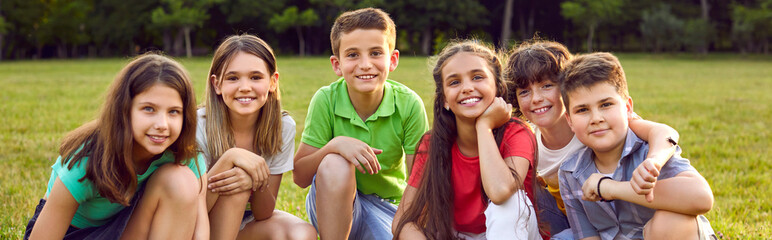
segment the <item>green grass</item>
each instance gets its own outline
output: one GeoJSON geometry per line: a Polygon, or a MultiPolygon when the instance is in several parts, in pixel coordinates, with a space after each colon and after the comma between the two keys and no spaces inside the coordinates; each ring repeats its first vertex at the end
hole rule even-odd
{"type": "MultiPolygon", "coordinates": [[[[721,232],[725,239],[760,239],[772,234],[772,206],[771,202],[772,164],[769,160],[772,143],[772,93],[772,59],[768,56],[745,56],[725,54],[696,57],[689,55],[657,55],[627,54],[619,56],[626,72],[637,113],[647,119],[668,124],[680,132],[684,154],[710,183],[716,199],[713,210],[707,214],[715,231],[721,232]]],[[[0,152],[0,239],[19,239],[39,198],[43,196],[60,140],[67,132],[94,118],[104,98],[104,91],[120,68],[127,63],[128,59],[68,60],[0,62],[0,152]]],[[[297,123],[297,142],[302,131],[308,102],[316,90],[336,79],[326,57],[301,58],[279,57],[280,80],[283,97],[283,107],[291,113],[297,123]]],[[[421,95],[427,107],[431,110],[434,86],[425,58],[403,57],[398,68],[390,77],[404,83],[421,95]]],[[[298,188],[288,173],[283,180],[277,207],[305,219],[304,201],[307,190],[298,188]]],[[[179,59],[191,73],[198,98],[202,99],[205,77],[209,64],[209,58],[179,59]]]]}

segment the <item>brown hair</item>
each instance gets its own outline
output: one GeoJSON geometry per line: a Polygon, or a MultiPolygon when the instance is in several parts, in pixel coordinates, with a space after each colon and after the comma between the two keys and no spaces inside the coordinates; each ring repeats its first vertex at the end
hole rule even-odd
{"type": "MultiPolygon", "coordinates": [[[[415,155],[426,154],[427,158],[420,183],[414,200],[406,210],[397,224],[395,235],[396,239],[406,224],[412,222],[417,226],[428,239],[459,239],[453,233],[453,202],[454,190],[450,183],[452,158],[450,149],[457,137],[457,132],[454,112],[443,109],[445,98],[443,90],[442,70],[447,60],[458,53],[465,52],[472,53],[482,58],[487,62],[491,72],[495,78],[497,97],[507,96],[507,84],[501,77],[501,63],[498,56],[488,47],[474,40],[469,40],[451,43],[443,49],[441,53],[433,59],[436,63],[432,72],[435,83],[434,118],[432,130],[425,135],[418,143],[419,147],[424,141],[429,141],[429,151],[419,151],[415,155]]],[[[497,145],[501,145],[504,133],[509,123],[493,130],[497,145]]],[[[530,172],[535,176],[536,160],[530,172]]],[[[516,180],[520,179],[514,170],[510,169],[516,180]]],[[[523,122],[512,119],[516,123],[528,128],[523,122]]],[[[523,183],[517,182],[518,186],[523,189],[523,183]]],[[[533,139],[534,153],[536,144],[533,139]]],[[[484,190],[482,195],[487,199],[484,190]]]]}
{"type": "Polygon", "coordinates": [[[532,84],[541,82],[548,79],[558,83],[558,76],[564,67],[565,63],[573,57],[565,46],[559,43],[551,41],[546,41],[534,39],[523,43],[510,54],[504,72],[504,78],[511,83],[509,91],[511,95],[506,98],[512,103],[515,110],[515,115],[519,117],[522,115],[517,98],[517,88],[525,88],[532,84]]]}
{"type": "Polygon", "coordinates": [[[559,79],[562,98],[566,109],[569,109],[569,102],[568,93],[581,87],[588,88],[599,83],[607,83],[615,87],[618,94],[625,99],[630,96],[628,90],[625,74],[620,62],[615,56],[610,53],[602,52],[580,55],[569,61],[560,75],[559,79]]]}
{"type": "Polygon", "coordinates": [[[336,19],[332,27],[330,37],[333,55],[338,56],[340,45],[340,39],[343,34],[351,32],[358,29],[377,29],[383,31],[383,34],[386,36],[390,51],[395,50],[396,34],[396,27],[393,21],[387,13],[377,8],[364,8],[359,10],[345,12],[336,19]]]}
{"type": "Polygon", "coordinates": [[[174,153],[176,164],[185,164],[196,155],[195,133],[196,129],[195,97],[188,73],[180,64],[169,58],[157,54],[149,53],[137,57],[120,71],[109,88],[105,100],[98,118],[74,130],[66,135],[59,149],[59,153],[62,157],[62,164],[68,163],[68,169],[88,157],[85,176],[79,180],[89,179],[98,190],[100,195],[112,202],[128,205],[137,187],[137,178],[134,169],[132,150],[134,142],[132,133],[131,116],[132,98],[159,83],[176,90],[180,95],[183,105],[183,123],[179,138],[168,149],[174,153]]]}
{"type": "MultiPolygon", "coordinates": [[[[223,78],[224,73],[231,61],[238,53],[243,52],[257,56],[265,62],[270,78],[278,70],[275,56],[270,46],[263,40],[253,35],[245,34],[241,35],[234,35],[226,38],[215,51],[207,79],[205,98],[206,136],[208,153],[204,153],[211,159],[210,166],[214,164],[225,151],[235,146],[235,141],[232,130],[227,106],[221,97],[215,91],[214,83],[208,78],[214,75],[219,79],[223,78]]],[[[282,112],[280,101],[280,90],[277,80],[275,91],[269,92],[267,101],[259,111],[256,126],[256,130],[253,144],[256,154],[267,158],[279,152],[282,144],[281,125],[282,112]]]]}

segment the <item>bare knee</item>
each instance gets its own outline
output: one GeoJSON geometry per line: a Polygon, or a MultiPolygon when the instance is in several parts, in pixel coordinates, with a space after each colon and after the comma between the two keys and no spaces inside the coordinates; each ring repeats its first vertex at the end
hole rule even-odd
{"type": "Polygon", "coordinates": [[[315,228],[311,225],[307,223],[303,222],[304,223],[299,223],[293,224],[296,226],[293,226],[291,231],[289,231],[285,239],[304,240],[312,240],[317,239],[317,233],[315,228]]]}
{"type": "Polygon", "coordinates": [[[190,169],[186,166],[177,165],[172,163],[168,163],[159,167],[148,182],[148,188],[154,189],[158,191],[161,201],[171,201],[176,203],[174,205],[190,207],[195,205],[199,194],[201,183],[190,169]]]}
{"type": "Polygon", "coordinates": [[[658,210],[645,226],[644,229],[644,235],[646,239],[689,239],[697,237],[697,227],[696,216],[688,215],[662,210],[658,210]]]}
{"type": "Polygon", "coordinates": [[[339,186],[344,183],[349,182],[353,182],[355,176],[354,173],[354,166],[341,156],[337,154],[329,154],[324,157],[319,166],[317,171],[316,180],[317,185],[325,185],[327,186],[332,185],[339,186]]]}

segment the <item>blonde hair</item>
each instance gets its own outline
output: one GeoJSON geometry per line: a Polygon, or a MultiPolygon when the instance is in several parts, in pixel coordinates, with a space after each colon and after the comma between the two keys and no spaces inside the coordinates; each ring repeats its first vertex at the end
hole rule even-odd
{"type": "MultiPolygon", "coordinates": [[[[254,55],[262,59],[266,64],[270,76],[277,71],[277,66],[275,56],[270,46],[264,40],[252,35],[244,34],[230,36],[224,40],[215,52],[207,79],[207,84],[204,102],[205,102],[206,134],[206,144],[208,152],[204,153],[210,160],[210,167],[220,158],[225,151],[235,146],[235,141],[228,112],[228,108],[221,97],[215,92],[215,88],[209,78],[213,75],[219,79],[223,77],[223,73],[237,53],[242,52],[254,55]]],[[[276,82],[275,91],[269,92],[267,101],[259,111],[256,123],[256,130],[253,145],[256,154],[266,158],[277,154],[280,150],[282,144],[281,125],[282,116],[288,114],[281,111],[280,98],[280,92],[278,82],[276,82]]]]}

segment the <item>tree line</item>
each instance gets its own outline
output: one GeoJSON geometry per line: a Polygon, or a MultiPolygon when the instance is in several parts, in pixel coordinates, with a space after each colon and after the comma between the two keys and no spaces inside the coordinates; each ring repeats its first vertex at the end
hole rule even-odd
{"type": "Polygon", "coordinates": [[[726,51],[768,53],[772,31],[772,0],[539,0],[322,0],[0,0],[0,59],[104,57],[134,55],[147,51],[158,50],[177,56],[208,55],[224,36],[250,32],[268,41],[279,54],[330,55],[329,30],[336,17],[343,11],[364,7],[379,7],[390,13],[397,26],[398,34],[397,45],[403,55],[427,55],[435,53],[451,39],[472,37],[494,44],[502,50],[533,36],[562,42],[574,51],[599,51],[695,52],[726,51]]]}

